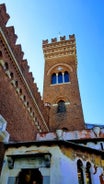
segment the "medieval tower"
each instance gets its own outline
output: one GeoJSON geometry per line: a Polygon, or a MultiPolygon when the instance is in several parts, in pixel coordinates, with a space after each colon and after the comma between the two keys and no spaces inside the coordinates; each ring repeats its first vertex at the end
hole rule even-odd
{"type": "Polygon", "coordinates": [[[45,103],[48,107],[49,113],[49,125],[51,130],[54,130],[58,128],[62,128],[68,130],[79,130],[84,129],[84,121],[81,102],[78,83],[77,74],[77,63],[76,48],[75,37],[74,35],[70,35],[68,40],[66,40],[66,37],[60,37],[60,39],[58,42],[56,38],[52,39],[51,38],[51,43],[48,43],[48,40],[43,41],[43,49],[45,62],[44,77],[43,98],[43,99],[45,103]]]}

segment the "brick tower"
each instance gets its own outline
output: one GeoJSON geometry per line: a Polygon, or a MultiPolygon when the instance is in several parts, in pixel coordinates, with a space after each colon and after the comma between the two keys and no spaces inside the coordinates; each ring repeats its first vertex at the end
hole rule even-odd
{"type": "Polygon", "coordinates": [[[77,64],[76,49],[75,36],[73,35],[69,35],[69,40],[66,40],[66,37],[60,37],[60,39],[58,42],[56,38],[52,39],[51,38],[51,43],[48,43],[48,40],[44,40],[43,43],[43,49],[45,61],[44,77],[43,98],[44,102],[47,106],[47,108],[49,112],[49,126],[51,131],[62,128],[66,130],[79,130],[84,129],[84,121],[81,102],[79,90],[79,88],[77,76],[77,64]]]}

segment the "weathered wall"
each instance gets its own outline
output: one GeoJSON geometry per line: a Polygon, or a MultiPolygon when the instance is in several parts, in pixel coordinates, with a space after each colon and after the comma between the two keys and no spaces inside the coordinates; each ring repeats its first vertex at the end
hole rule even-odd
{"type": "MultiPolygon", "coordinates": [[[[103,170],[102,168],[104,164],[102,159],[100,155],[96,155],[96,153],[87,152],[87,150],[80,151],[80,149],[72,148],[70,143],[69,147],[67,143],[66,147],[64,144],[60,144],[60,147],[56,144],[52,144],[52,141],[50,146],[44,144],[40,146],[33,145],[29,146],[22,145],[16,148],[14,146],[7,149],[6,153],[5,154],[4,163],[1,175],[1,184],[7,184],[8,178],[9,177],[13,177],[13,178],[17,177],[19,172],[20,172],[21,168],[28,168],[32,169],[35,168],[39,168],[39,169],[42,174],[43,178],[47,176],[48,178],[48,182],[46,183],[54,184],[52,183],[60,184],[64,184],[69,183],[78,184],[78,180],[77,161],[80,159],[83,165],[84,176],[86,179],[86,175],[85,170],[87,162],[90,162],[91,166],[91,180],[92,180],[94,184],[95,184],[97,180],[97,184],[100,184],[99,176],[102,174],[103,170]],[[44,156],[44,164],[38,160],[38,154],[49,154],[51,155],[50,160],[50,166],[47,167],[45,164],[47,162],[44,156]],[[17,155],[15,160],[14,161],[14,165],[12,169],[8,169],[8,155],[11,156],[17,155]],[[32,157],[32,161],[31,159],[25,159],[25,154],[26,155],[30,155],[30,158],[33,154],[35,159],[36,156],[37,158],[35,161],[32,157]],[[23,160],[21,160],[21,155],[23,155],[23,160]]],[[[42,160],[42,155],[41,158],[42,160]]]]}

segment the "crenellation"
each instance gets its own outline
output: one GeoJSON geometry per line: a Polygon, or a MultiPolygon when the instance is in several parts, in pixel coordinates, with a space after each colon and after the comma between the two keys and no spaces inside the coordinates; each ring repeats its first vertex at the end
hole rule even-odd
{"type": "Polygon", "coordinates": [[[11,44],[15,45],[17,38],[18,38],[16,34],[15,35],[15,30],[13,26],[9,26],[11,27],[7,27],[7,31],[9,39],[11,43],[11,44]]]}
{"type": "Polygon", "coordinates": [[[20,44],[17,45],[16,44],[14,49],[16,54],[16,58],[19,64],[21,64],[22,59],[23,61],[24,52],[23,52],[20,44]]]}
{"type": "MultiPolygon", "coordinates": [[[[45,59],[49,59],[58,57],[62,57],[66,56],[65,57],[70,55],[76,57],[76,46],[75,39],[75,35],[73,34],[74,35],[69,35],[69,39],[67,40],[66,41],[66,36],[60,37],[60,41],[56,41],[56,43],[54,40],[53,43],[51,38],[51,43],[46,43],[48,44],[43,45],[43,51],[45,59]]],[[[55,39],[54,37],[53,41],[54,39],[55,39]]]]}
{"type": "Polygon", "coordinates": [[[42,43],[43,49],[55,47],[59,47],[60,45],[60,48],[63,44],[63,46],[69,44],[67,45],[71,44],[75,44],[75,35],[73,34],[71,35],[69,35],[69,39],[66,39],[66,36],[60,36],[59,40],[55,37],[56,38],[52,38],[50,44],[47,38],[47,40],[43,40],[42,43]]]}
{"type": "Polygon", "coordinates": [[[56,37],[51,39],[51,43],[57,42],[57,38],[56,37]]]}
{"type": "Polygon", "coordinates": [[[34,78],[32,72],[30,72],[28,73],[29,81],[31,81],[32,84],[34,82],[34,78]]]}
{"type": "Polygon", "coordinates": [[[73,35],[69,35],[69,39],[71,40],[75,40],[75,34],[71,34],[73,35]]]}
{"type": "Polygon", "coordinates": [[[6,8],[5,4],[1,4],[0,7],[0,26],[2,27],[3,26],[4,27],[7,23],[10,17],[6,12],[6,8]],[[1,24],[2,24],[2,25],[1,26],[1,24]]]}
{"type": "Polygon", "coordinates": [[[60,36],[60,41],[66,40],[66,36],[60,36]]]}
{"type": "Polygon", "coordinates": [[[44,40],[42,42],[43,45],[48,44],[48,39],[44,40]]]}
{"type": "Polygon", "coordinates": [[[26,72],[29,72],[29,68],[27,59],[23,59],[25,60],[22,60],[21,64],[21,68],[24,75],[26,72]]]}

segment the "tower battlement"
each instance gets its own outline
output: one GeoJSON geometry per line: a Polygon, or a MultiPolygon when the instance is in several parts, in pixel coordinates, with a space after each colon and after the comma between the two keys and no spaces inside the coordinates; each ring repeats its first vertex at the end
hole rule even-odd
{"type": "MultiPolygon", "coordinates": [[[[66,36],[60,36],[59,41],[58,40],[55,36],[55,38],[51,38],[51,42],[50,43],[53,43],[61,41],[65,41],[66,40],[66,36]]],[[[74,40],[75,42],[75,35],[73,34],[71,35],[69,35],[69,40],[72,40],[70,41],[74,40]]],[[[48,39],[44,40],[43,41],[43,45],[49,44],[49,41],[48,39]]]]}
{"type": "Polygon", "coordinates": [[[75,35],[73,34],[74,35],[69,35],[69,39],[66,39],[66,36],[60,36],[60,37],[59,41],[56,37],[51,39],[51,42],[49,42],[48,38],[47,40],[43,40],[43,41],[42,45],[45,59],[49,59],[57,57],[64,56],[64,57],[70,55],[72,55],[76,57],[76,48],[75,35]]]}

